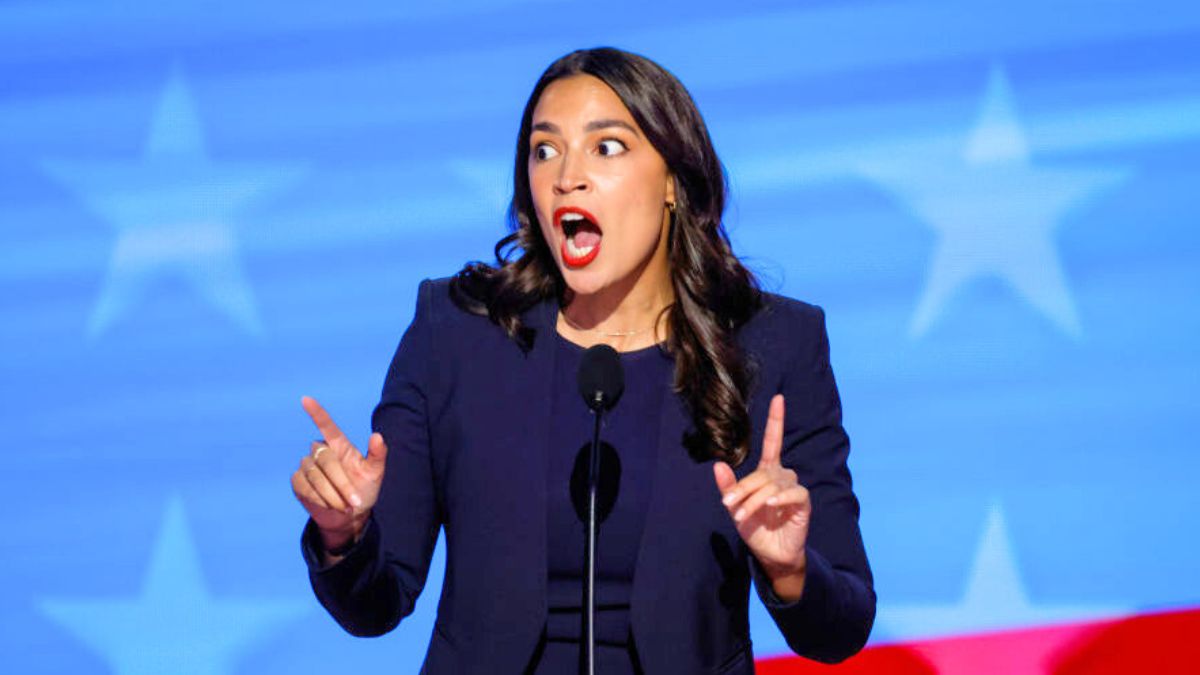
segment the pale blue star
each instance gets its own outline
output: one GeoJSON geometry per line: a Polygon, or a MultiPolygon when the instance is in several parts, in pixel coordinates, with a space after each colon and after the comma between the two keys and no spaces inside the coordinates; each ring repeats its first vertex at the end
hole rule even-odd
{"type": "Polygon", "coordinates": [[[885,157],[860,162],[859,170],[902,200],[938,234],[927,282],[909,326],[912,337],[922,337],[945,310],[948,302],[974,280],[997,277],[1067,334],[1078,338],[1082,328],[1053,238],[1062,217],[1093,196],[1127,178],[1129,171],[1119,168],[1048,168],[1031,164],[1029,146],[1013,108],[1011,89],[1003,70],[996,66],[992,71],[980,115],[964,146],[934,143],[923,156],[885,157]]]}
{"type": "Polygon", "coordinates": [[[296,180],[302,171],[298,166],[273,163],[215,162],[207,157],[197,110],[183,77],[176,71],[171,77],[158,104],[142,157],[130,160],[47,160],[43,169],[78,195],[96,214],[117,229],[117,239],[110,258],[104,286],[89,322],[88,334],[96,338],[144,297],[151,283],[167,277],[179,277],[203,298],[251,334],[261,334],[262,328],[254,300],[239,261],[237,241],[231,226],[236,213],[253,199],[296,180]]]}
{"type": "Polygon", "coordinates": [[[985,528],[976,550],[971,572],[962,597],[958,602],[944,605],[884,605],[879,608],[877,623],[878,633],[893,639],[911,639],[1014,628],[1026,628],[1053,624],[1124,616],[1131,612],[1130,608],[1094,605],[1039,604],[1031,602],[1021,579],[1002,510],[998,504],[993,504],[989,510],[985,528]]]}
{"type": "Polygon", "coordinates": [[[83,599],[48,599],[40,602],[40,609],[104,658],[118,675],[158,675],[162,673],[210,675],[233,672],[237,659],[244,654],[247,647],[268,636],[272,631],[308,612],[308,603],[298,600],[239,599],[213,598],[205,587],[195,547],[185,519],[182,501],[175,497],[169,503],[140,595],[132,598],[83,599]]]}

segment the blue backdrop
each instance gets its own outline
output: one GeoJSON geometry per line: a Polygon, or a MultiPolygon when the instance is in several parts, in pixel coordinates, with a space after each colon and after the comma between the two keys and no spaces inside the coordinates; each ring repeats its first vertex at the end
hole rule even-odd
{"type": "MultiPolygon", "coordinates": [[[[441,548],[415,615],[382,640],[358,640],[342,633],[311,597],[297,543],[303,516],[288,481],[314,432],[298,401],[313,394],[360,444],[392,350],[411,317],[418,280],[453,273],[468,259],[488,258],[503,226],[518,115],[538,74],[554,58],[576,47],[609,44],[644,53],[672,69],[695,94],[731,176],[728,227],[737,249],[768,287],[824,306],[853,449],[851,460],[880,599],[875,643],[1096,618],[1200,604],[1196,422],[1200,417],[1200,233],[1200,6],[1193,2],[795,2],[683,3],[462,0],[453,3],[105,2],[0,1],[0,286],[4,451],[0,654],[6,671],[28,673],[203,673],[416,672],[430,633],[441,575],[441,548]]],[[[765,611],[755,606],[752,629],[757,656],[787,651],[765,611]]]]}

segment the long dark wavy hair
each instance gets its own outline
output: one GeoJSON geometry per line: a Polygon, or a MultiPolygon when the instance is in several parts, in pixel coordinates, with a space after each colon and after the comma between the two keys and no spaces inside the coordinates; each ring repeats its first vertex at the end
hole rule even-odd
{"type": "Polygon", "coordinates": [[[620,98],[674,177],[675,203],[668,236],[668,258],[675,300],[666,310],[669,330],[666,348],[675,360],[673,389],[686,400],[694,427],[684,442],[695,460],[720,459],[736,466],[747,456],[750,427],[747,399],[753,370],[735,340],[735,333],[763,304],[758,282],[733,253],[722,223],[727,179],[699,111],[689,93],[674,75],[645,57],[610,47],[574,51],[553,62],[539,78],[524,108],[516,147],[513,197],[508,211],[509,233],[495,245],[496,264],[469,262],[452,280],[451,291],[455,304],[468,311],[489,317],[526,351],[532,347],[535,332],[521,322],[521,313],[544,300],[555,297],[563,307],[572,298],[539,227],[531,193],[528,169],[532,115],[543,91],[556,80],[585,73],[605,82],[620,98]]]}

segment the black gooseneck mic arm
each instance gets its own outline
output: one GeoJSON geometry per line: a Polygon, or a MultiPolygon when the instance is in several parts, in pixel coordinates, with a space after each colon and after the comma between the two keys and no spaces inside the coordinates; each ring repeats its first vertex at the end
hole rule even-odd
{"type": "Polygon", "coordinates": [[[595,552],[597,540],[597,512],[596,508],[600,450],[599,438],[603,408],[599,406],[593,409],[594,428],[589,458],[589,466],[587,486],[587,506],[585,548],[585,563],[586,573],[583,592],[585,654],[582,672],[588,675],[595,675],[595,597],[594,592],[596,557],[595,552]]]}
{"type": "Polygon", "coordinates": [[[594,588],[595,578],[597,530],[597,493],[600,459],[600,430],[603,413],[614,406],[623,391],[623,371],[618,354],[611,346],[600,344],[587,349],[583,356],[578,375],[580,393],[594,417],[594,426],[589,456],[589,469],[588,474],[585,549],[585,577],[583,588],[584,651],[580,665],[580,672],[589,675],[595,675],[595,601],[594,588]]]}

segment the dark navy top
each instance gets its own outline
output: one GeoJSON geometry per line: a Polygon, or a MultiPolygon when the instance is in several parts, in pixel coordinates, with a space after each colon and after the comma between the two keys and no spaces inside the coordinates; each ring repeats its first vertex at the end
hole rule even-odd
{"type": "MultiPolygon", "coordinates": [[[[650,496],[660,430],[660,414],[666,396],[670,394],[674,362],[658,345],[620,354],[625,380],[624,392],[614,408],[605,414],[600,435],[602,448],[599,485],[597,493],[598,530],[596,578],[596,670],[607,675],[641,673],[630,631],[629,602],[635,566],[650,496]]],[[[582,620],[587,460],[595,420],[578,392],[577,374],[584,348],[559,335],[557,339],[554,390],[550,414],[550,450],[548,478],[548,618],[534,672],[540,674],[577,673],[582,651],[582,620]]]]}

